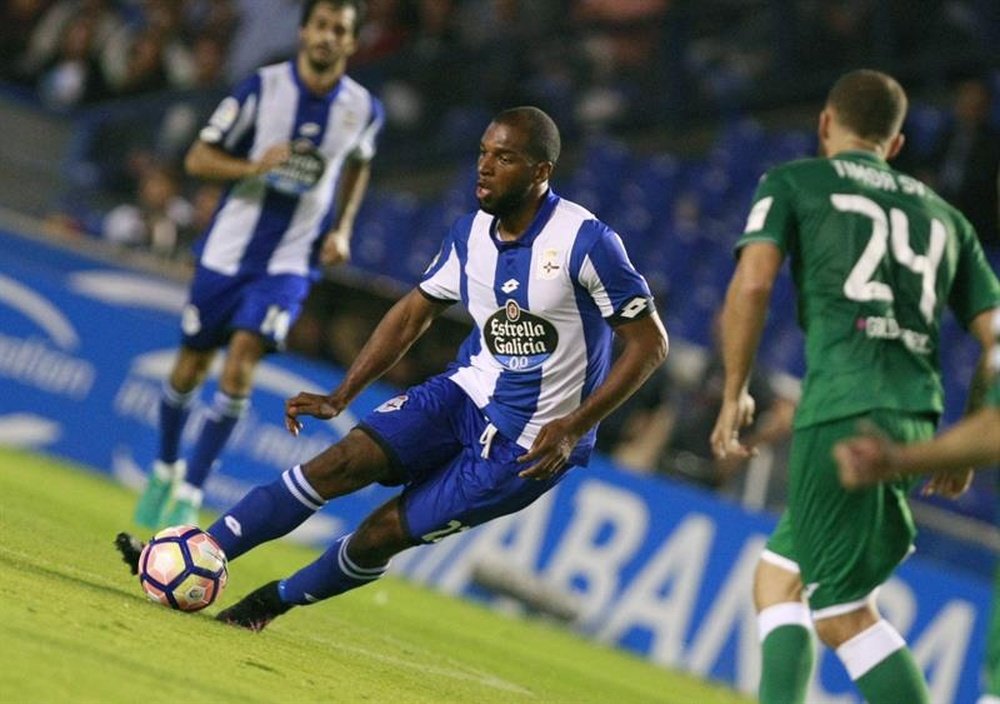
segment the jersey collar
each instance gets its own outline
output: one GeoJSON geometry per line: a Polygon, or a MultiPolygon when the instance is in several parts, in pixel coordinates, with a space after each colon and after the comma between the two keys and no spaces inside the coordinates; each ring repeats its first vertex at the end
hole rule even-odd
{"type": "Polygon", "coordinates": [[[870,151],[858,149],[859,150],[848,150],[842,151],[835,155],[834,158],[845,157],[849,157],[886,165],[886,160],[882,157],[875,153],[870,151]]]}
{"type": "Polygon", "coordinates": [[[497,232],[499,222],[498,218],[494,217],[490,226],[491,237],[498,249],[502,250],[520,246],[531,247],[534,240],[549,220],[560,198],[550,187],[544,197],[541,205],[533,220],[523,235],[516,240],[504,241],[499,239],[497,232]]]}
{"type": "Polygon", "coordinates": [[[291,68],[292,77],[301,94],[306,95],[314,99],[324,101],[328,104],[333,102],[339,92],[343,82],[343,74],[326,94],[315,94],[302,80],[297,67],[297,59],[294,58],[289,61],[291,68]]]}

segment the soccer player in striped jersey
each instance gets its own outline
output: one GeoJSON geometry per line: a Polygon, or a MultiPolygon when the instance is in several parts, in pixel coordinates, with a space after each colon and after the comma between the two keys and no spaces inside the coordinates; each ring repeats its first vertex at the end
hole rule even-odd
{"type": "MultiPolygon", "coordinates": [[[[805,702],[813,661],[811,629],[836,653],[868,703],[929,703],[928,687],[902,636],[880,616],[874,601],[878,588],[912,549],[915,530],[906,496],[913,482],[903,479],[848,493],[840,484],[831,448],[839,441],[854,434],[859,420],[868,420],[899,443],[929,439],[943,407],[939,363],[940,322],[945,302],[986,350],[992,343],[990,319],[1000,300],[1000,286],[967,219],[920,182],[887,166],[902,146],[906,96],[896,80],[883,73],[861,69],[844,75],[833,85],[820,116],[818,130],[823,157],[780,165],[767,173],[757,189],[744,234],[738,243],[739,261],[728,290],[722,316],[722,344],[726,378],[723,404],[710,440],[718,458],[749,453],[739,434],[754,410],[745,385],[765,319],[771,287],[787,254],[798,293],[798,315],[806,337],[807,369],[790,451],[788,506],[766,547],[756,570],[754,589],[762,647],[761,702],[805,702]]],[[[935,487],[946,494],[962,490],[968,473],[936,476],[935,487]]]]}
{"type": "Polygon", "coordinates": [[[203,484],[248,403],[256,366],[266,353],[280,349],[321,266],[335,265],[347,259],[354,218],[366,191],[377,132],[383,123],[383,108],[367,90],[345,74],[347,61],[356,49],[363,7],[359,0],[307,0],[301,14],[298,53],[293,60],[263,67],[237,86],[219,105],[185,158],[190,175],[229,183],[216,213],[197,247],[198,261],[188,300],[181,318],[182,341],[160,401],[160,451],[135,512],[136,523],[149,527],[197,522],[203,484]],[[187,461],[180,456],[180,441],[190,407],[218,349],[227,347],[217,390],[207,419],[187,461]]]}
{"type": "Polygon", "coordinates": [[[269,484],[255,488],[208,529],[231,559],[298,526],[328,501],[376,482],[402,486],[401,493],[378,508],[351,533],[340,537],[319,559],[289,577],[262,586],[217,616],[222,621],[257,631],[293,606],[314,603],[380,578],[394,554],[413,546],[432,542],[525,507],[557,484],[572,467],[588,463],[598,422],[635,391],[667,355],[668,341],[644,278],[633,267],[618,235],[584,208],[554,194],[548,183],[561,149],[558,128],[545,113],[531,106],[502,111],[487,127],[480,143],[476,196],[481,208],[456,221],[420,284],[385,314],[339,386],[328,395],[301,393],[286,402],[286,426],[296,435],[305,416],[327,419],[339,414],[364,388],[391,368],[440,313],[457,302],[467,309],[476,325],[449,369],[381,405],[332,447],[269,484]],[[611,335],[622,338],[624,351],[611,363],[611,335]]]}

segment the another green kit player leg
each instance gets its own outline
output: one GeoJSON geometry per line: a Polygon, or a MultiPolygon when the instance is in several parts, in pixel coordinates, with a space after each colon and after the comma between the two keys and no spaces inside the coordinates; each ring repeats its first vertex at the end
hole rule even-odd
{"type": "Polygon", "coordinates": [[[987,638],[983,676],[984,686],[984,691],[977,704],[1000,704],[1000,605],[997,600],[1000,596],[1000,566],[994,576],[990,622],[987,638]]]}

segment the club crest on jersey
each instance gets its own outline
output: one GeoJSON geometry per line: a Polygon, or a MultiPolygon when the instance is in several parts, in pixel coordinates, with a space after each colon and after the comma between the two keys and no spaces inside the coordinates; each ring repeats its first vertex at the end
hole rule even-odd
{"type": "Polygon", "coordinates": [[[408,400],[408,395],[399,395],[385,402],[376,408],[375,411],[379,413],[386,413],[398,411],[403,407],[408,400]]]}
{"type": "Polygon", "coordinates": [[[561,269],[559,251],[555,249],[546,249],[540,254],[537,264],[537,278],[544,280],[551,280],[557,278],[561,269]]]}
{"type": "Polygon", "coordinates": [[[521,308],[517,302],[511,299],[506,302],[503,308],[497,311],[486,320],[483,330],[486,347],[496,360],[508,370],[517,372],[534,370],[541,366],[556,350],[558,343],[558,334],[554,326],[548,321],[521,308]]]}
{"type": "Polygon", "coordinates": [[[342,127],[346,130],[354,130],[360,125],[361,121],[359,115],[353,111],[345,112],[340,121],[342,127]]]}

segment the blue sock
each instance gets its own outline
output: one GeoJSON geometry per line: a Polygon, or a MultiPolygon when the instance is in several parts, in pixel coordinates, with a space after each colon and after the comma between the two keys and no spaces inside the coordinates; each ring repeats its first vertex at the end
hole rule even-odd
{"type": "Polygon", "coordinates": [[[185,481],[195,487],[202,486],[236,425],[248,407],[248,399],[244,397],[234,397],[217,390],[213,402],[212,407],[189,460],[185,481]]]}
{"type": "Polygon", "coordinates": [[[257,486],[208,528],[208,532],[215,538],[230,561],[262,543],[281,537],[296,528],[324,505],[325,501],[311,486],[302,473],[301,466],[297,465],[282,474],[280,478],[269,484],[257,486]]]}
{"type": "Polygon", "coordinates": [[[197,388],[185,393],[179,392],[170,385],[169,381],[165,381],[162,388],[159,409],[160,446],[159,459],[166,463],[171,464],[178,461],[181,436],[189,414],[191,404],[197,393],[197,388]]]}
{"type": "Polygon", "coordinates": [[[363,568],[356,565],[346,553],[351,533],[336,540],[328,550],[315,561],[279,583],[279,593],[283,602],[301,605],[317,602],[367,584],[380,578],[388,567],[388,563],[377,568],[363,568]]]}

